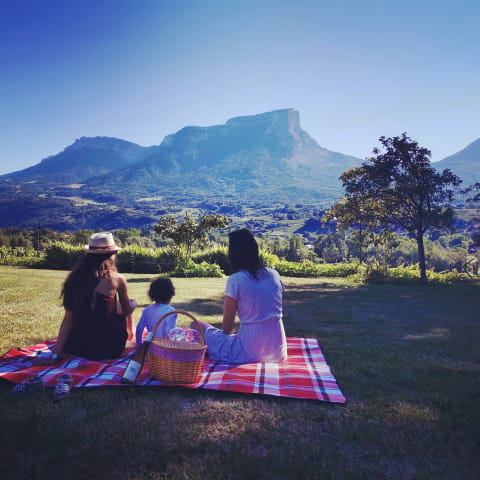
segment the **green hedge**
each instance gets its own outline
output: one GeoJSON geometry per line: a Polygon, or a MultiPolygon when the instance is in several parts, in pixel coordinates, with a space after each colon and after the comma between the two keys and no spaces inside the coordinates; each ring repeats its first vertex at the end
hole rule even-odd
{"type": "MultiPolygon", "coordinates": [[[[385,272],[376,270],[364,270],[359,276],[361,280],[368,283],[381,284],[418,284],[420,281],[420,270],[417,264],[414,266],[390,268],[385,272]]],[[[458,272],[457,270],[438,272],[431,270],[427,270],[427,281],[431,284],[444,284],[458,282],[464,282],[471,281],[473,277],[465,273],[458,272]]]]}
{"type": "Polygon", "coordinates": [[[120,271],[126,273],[154,273],[158,272],[158,265],[160,262],[162,250],[144,247],[136,245],[131,246],[128,246],[122,249],[118,254],[117,266],[120,271]]]}
{"type": "MultiPolygon", "coordinates": [[[[190,277],[220,277],[224,274],[230,274],[226,246],[212,249],[195,254],[192,260],[185,260],[185,252],[176,246],[157,249],[142,247],[135,245],[126,247],[118,253],[118,270],[125,273],[150,273],[167,272],[173,276],[190,277]]],[[[261,250],[260,255],[264,264],[277,270],[282,276],[299,277],[340,277],[355,276],[358,280],[371,283],[393,283],[414,284],[419,282],[420,274],[418,266],[400,267],[381,270],[367,267],[356,263],[340,264],[318,264],[310,261],[298,262],[285,261],[270,253],[261,250]]],[[[0,247],[0,264],[52,269],[70,270],[84,252],[83,246],[75,246],[62,242],[56,242],[46,248],[40,256],[35,250],[16,249],[4,246],[0,247]]],[[[429,283],[447,283],[468,281],[473,278],[467,274],[453,271],[436,272],[428,269],[427,276],[429,283]]]]}
{"type": "Polygon", "coordinates": [[[309,261],[299,262],[301,263],[284,261],[280,260],[273,266],[282,276],[301,277],[346,277],[358,273],[359,269],[359,264],[317,264],[309,261]]]}
{"type": "Polygon", "coordinates": [[[198,264],[190,260],[181,265],[177,266],[173,272],[171,272],[171,277],[222,277],[223,273],[219,265],[202,262],[198,264]]]}
{"type": "Polygon", "coordinates": [[[82,255],[84,251],[84,248],[79,246],[73,246],[64,242],[55,242],[47,247],[44,252],[45,256],[44,262],[45,268],[49,269],[70,270],[82,255]]]}
{"type": "Polygon", "coordinates": [[[197,253],[192,255],[192,259],[195,263],[199,264],[205,262],[218,265],[223,272],[227,275],[231,274],[228,258],[228,251],[227,247],[217,247],[219,248],[214,248],[197,253]]]}
{"type": "Polygon", "coordinates": [[[25,249],[13,248],[4,246],[0,246],[0,265],[4,265],[21,266],[33,268],[39,268],[43,266],[44,262],[44,255],[39,254],[36,250],[32,249],[25,249]]]}
{"type": "MultiPolygon", "coordinates": [[[[170,271],[174,269],[177,264],[178,254],[175,249],[169,247],[161,249],[154,249],[134,245],[123,248],[118,254],[117,264],[120,271],[124,273],[157,273],[160,265],[163,270],[170,271]]],[[[74,246],[61,242],[56,242],[45,249],[44,258],[44,268],[70,270],[81,256],[84,252],[84,248],[79,246],[74,246]]]]}

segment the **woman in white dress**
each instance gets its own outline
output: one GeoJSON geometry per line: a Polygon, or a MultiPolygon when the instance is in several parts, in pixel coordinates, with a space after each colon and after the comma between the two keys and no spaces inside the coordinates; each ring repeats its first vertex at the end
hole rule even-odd
{"type": "Polygon", "coordinates": [[[201,322],[211,360],[237,364],[261,362],[278,363],[287,359],[286,339],[282,317],[282,298],[284,286],[277,271],[262,264],[259,255],[258,244],[249,230],[242,229],[229,234],[229,243],[228,256],[233,273],[228,277],[225,292],[222,331],[206,323],[201,322]],[[240,319],[240,328],[238,333],[233,333],[236,314],[240,319]]]}

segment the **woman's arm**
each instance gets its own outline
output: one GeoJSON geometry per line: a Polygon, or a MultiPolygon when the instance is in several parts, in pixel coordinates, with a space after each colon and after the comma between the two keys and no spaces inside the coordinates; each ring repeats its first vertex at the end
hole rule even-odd
{"type": "Polygon", "coordinates": [[[57,340],[54,348],[53,353],[60,356],[63,352],[63,348],[68,338],[73,325],[73,313],[69,310],[65,310],[65,314],[60,327],[57,340]]]}
{"type": "Polygon", "coordinates": [[[61,324],[59,330],[56,343],[52,352],[52,355],[56,355],[55,357],[51,357],[42,359],[37,365],[51,365],[56,363],[58,358],[63,353],[63,349],[71,331],[73,324],[73,315],[71,311],[65,309],[65,313],[61,324]]]}
{"type": "Polygon", "coordinates": [[[128,290],[127,283],[126,279],[122,276],[119,275],[117,278],[117,282],[118,282],[116,286],[119,298],[120,303],[123,311],[123,314],[127,316],[132,313],[135,309],[137,305],[135,300],[130,301],[128,294],[128,290]]]}
{"type": "Polygon", "coordinates": [[[224,304],[223,315],[222,328],[224,333],[229,334],[233,333],[234,327],[235,317],[237,309],[237,301],[233,298],[225,295],[224,300],[224,304]]]}

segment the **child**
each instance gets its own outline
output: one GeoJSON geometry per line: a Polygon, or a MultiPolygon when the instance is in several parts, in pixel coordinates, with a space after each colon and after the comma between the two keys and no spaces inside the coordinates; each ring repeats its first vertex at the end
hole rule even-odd
{"type": "MultiPolygon", "coordinates": [[[[155,303],[146,307],[143,311],[139,322],[136,328],[136,341],[137,349],[142,343],[143,330],[146,328],[148,332],[152,331],[159,319],[165,314],[174,310],[169,304],[172,298],[175,294],[175,289],[170,278],[164,277],[159,277],[151,282],[148,293],[151,300],[155,303]]],[[[176,326],[176,314],[167,316],[161,323],[154,334],[155,337],[168,337],[168,332],[176,326]]]]}

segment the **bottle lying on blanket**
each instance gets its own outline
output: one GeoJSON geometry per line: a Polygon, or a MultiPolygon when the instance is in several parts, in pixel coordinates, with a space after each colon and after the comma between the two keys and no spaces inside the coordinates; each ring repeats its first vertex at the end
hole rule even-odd
{"type": "Polygon", "coordinates": [[[142,369],[145,362],[146,355],[148,351],[151,341],[153,337],[153,332],[149,332],[145,340],[141,346],[132,356],[129,360],[126,368],[120,380],[121,383],[130,384],[135,384],[142,369]]]}

